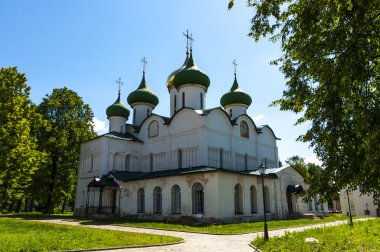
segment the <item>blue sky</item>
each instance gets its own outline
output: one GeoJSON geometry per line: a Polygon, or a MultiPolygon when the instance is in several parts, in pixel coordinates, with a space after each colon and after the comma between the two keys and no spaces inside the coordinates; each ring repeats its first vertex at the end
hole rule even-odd
{"type": "Polygon", "coordinates": [[[38,104],[46,94],[51,93],[53,88],[67,87],[77,92],[93,110],[99,132],[108,127],[105,109],[116,100],[118,87],[115,81],[120,77],[124,83],[122,87],[122,100],[128,106],[126,98],[129,93],[136,89],[142,79],[142,67],[141,58],[147,57],[146,80],[151,90],[156,93],[160,101],[154,112],[165,116],[169,116],[169,94],[166,88],[166,80],[169,74],[183,63],[185,56],[186,38],[182,35],[187,29],[192,33],[195,40],[193,46],[193,56],[196,64],[210,76],[211,84],[206,97],[206,108],[220,106],[220,97],[231,88],[233,80],[233,68],[232,61],[236,58],[238,82],[241,88],[251,95],[253,102],[247,112],[258,125],[268,124],[282,140],[278,141],[279,154],[282,161],[293,155],[300,155],[310,161],[316,160],[312,150],[308,148],[308,144],[295,141],[297,137],[308,129],[309,123],[294,127],[294,123],[299,116],[293,113],[280,111],[278,107],[267,107],[274,100],[280,98],[285,87],[285,81],[278,67],[269,65],[270,61],[279,57],[281,53],[279,44],[273,44],[264,38],[258,43],[248,36],[253,9],[245,7],[245,1],[237,1],[232,11],[227,10],[228,0],[161,1],[91,0],[69,0],[65,1],[49,0],[2,0],[0,4],[0,21],[2,29],[0,43],[0,67],[17,66],[20,71],[26,74],[31,89],[31,99],[38,104]]]}

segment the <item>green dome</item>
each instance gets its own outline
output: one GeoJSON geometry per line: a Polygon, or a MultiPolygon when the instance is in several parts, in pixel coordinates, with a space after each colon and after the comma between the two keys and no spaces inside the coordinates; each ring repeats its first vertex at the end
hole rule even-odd
{"type": "Polygon", "coordinates": [[[120,100],[120,92],[118,96],[118,97],[114,104],[113,104],[106,109],[106,111],[107,117],[118,116],[128,119],[130,112],[127,108],[120,100]]]}
{"type": "Polygon", "coordinates": [[[172,72],[167,79],[167,84],[166,84],[169,91],[173,86],[173,81],[176,75],[180,72],[184,70],[187,64],[189,57],[188,58],[188,53],[187,53],[185,61],[182,66],[178,69],[172,72]]]}
{"type": "Polygon", "coordinates": [[[141,82],[139,86],[136,90],[129,94],[129,95],[127,99],[128,103],[132,106],[136,103],[146,103],[151,104],[154,108],[159,102],[158,98],[146,85],[145,76],[145,72],[143,72],[143,77],[141,82]]]}
{"type": "Polygon", "coordinates": [[[235,76],[234,82],[229,92],[223,95],[220,100],[220,103],[224,108],[229,105],[236,104],[242,104],[247,106],[248,108],[252,102],[252,100],[250,96],[242,90],[239,88],[236,77],[236,73],[235,76]]]}
{"type": "Polygon", "coordinates": [[[173,79],[173,85],[178,89],[180,86],[188,84],[197,84],[202,86],[207,90],[210,84],[210,80],[208,76],[201,70],[196,66],[193,60],[192,56],[192,52],[190,50],[190,56],[184,69],[181,70],[177,73],[176,74],[173,79]]]}

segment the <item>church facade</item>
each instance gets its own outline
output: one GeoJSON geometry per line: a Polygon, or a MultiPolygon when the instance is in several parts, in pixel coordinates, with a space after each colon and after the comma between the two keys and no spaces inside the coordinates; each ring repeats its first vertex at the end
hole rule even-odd
{"type": "Polygon", "coordinates": [[[170,96],[170,117],[159,116],[153,112],[159,101],[157,96],[147,87],[144,68],[141,82],[137,89],[130,93],[127,100],[132,109],[132,122],[128,123],[130,111],[121,101],[120,90],[116,102],[108,107],[106,111],[109,122],[109,132],[88,141],[82,144],[78,174],[75,208],[75,215],[101,215],[132,216],[149,219],[178,218],[182,216],[191,216],[204,219],[216,219],[234,221],[246,221],[262,219],[265,210],[269,218],[286,218],[291,214],[314,213],[327,214],[327,204],[307,203],[302,202],[299,194],[307,185],[301,175],[291,167],[279,167],[278,149],[276,143],[278,139],[269,125],[257,126],[246,112],[252,101],[251,97],[240,88],[235,74],[231,89],[220,98],[221,107],[206,109],[206,96],[210,81],[209,77],[195,65],[191,48],[182,66],[169,75],[166,85],[170,96]],[[265,165],[264,186],[258,168],[265,165]]]}

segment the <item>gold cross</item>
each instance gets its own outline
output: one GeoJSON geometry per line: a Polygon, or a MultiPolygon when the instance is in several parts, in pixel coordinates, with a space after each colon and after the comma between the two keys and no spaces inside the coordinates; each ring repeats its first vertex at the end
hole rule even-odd
{"type": "Polygon", "coordinates": [[[236,70],[238,65],[237,64],[235,58],[232,63],[234,66],[234,73],[236,76],[236,70]]]}
{"type": "Polygon", "coordinates": [[[116,82],[118,85],[118,89],[119,89],[118,93],[120,96],[121,89],[121,85],[123,85],[123,81],[122,83],[121,78],[119,78],[116,82]]]}
{"type": "Polygon", "coordinates": [[[147,63],[148,63],[145,57],[144,56],[141,60],[141,61],[143,64],[143,72],[145,73],[147,63]]]}
{"type": "Polygon", "coordinates": [[[190,35],[188,30],[185,31],[187,32],[182,34],[186,37],[187,40],[186,49],[189,50],[189,39],[190,41],[190,47],[192,47],[192,43],[194,40],[191,33],[190,35]]]}

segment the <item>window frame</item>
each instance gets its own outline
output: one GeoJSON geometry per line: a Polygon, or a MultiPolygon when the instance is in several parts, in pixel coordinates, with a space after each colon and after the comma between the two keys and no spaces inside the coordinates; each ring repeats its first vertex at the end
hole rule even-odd
{"type": "Polygon", "coordinates": [[[153,213],[156,214],[162,214],[162,189],[158,186],[156,186],[153,190],[153,213]]]}
{"type": "Polygon", "coordinates": [[[145,190],[143,188],[139,188],[139,190],[137,192],[137,213],[145,213],[145,190]]]}
{"type": "Polygon", "coordinates": [[[181,214],[181,188],[177,185],[173,185],[171,189],[171,213],[174,214],[181,214]]]}
{"type": "Polygon", "coordinates": [[[244,138],[248,138],[249,140],[249,126],[247,122],[243,120],[242,120],[240,124],[240,136],[244,138]]]}
{"type": "Polygon", "coordinates": [[[193,184],[192,189],[192,214],[204,214],[204,202],[205,204],[204,197],[204,188],[202,184],[198,182],[197,182],[193,184]]]}

